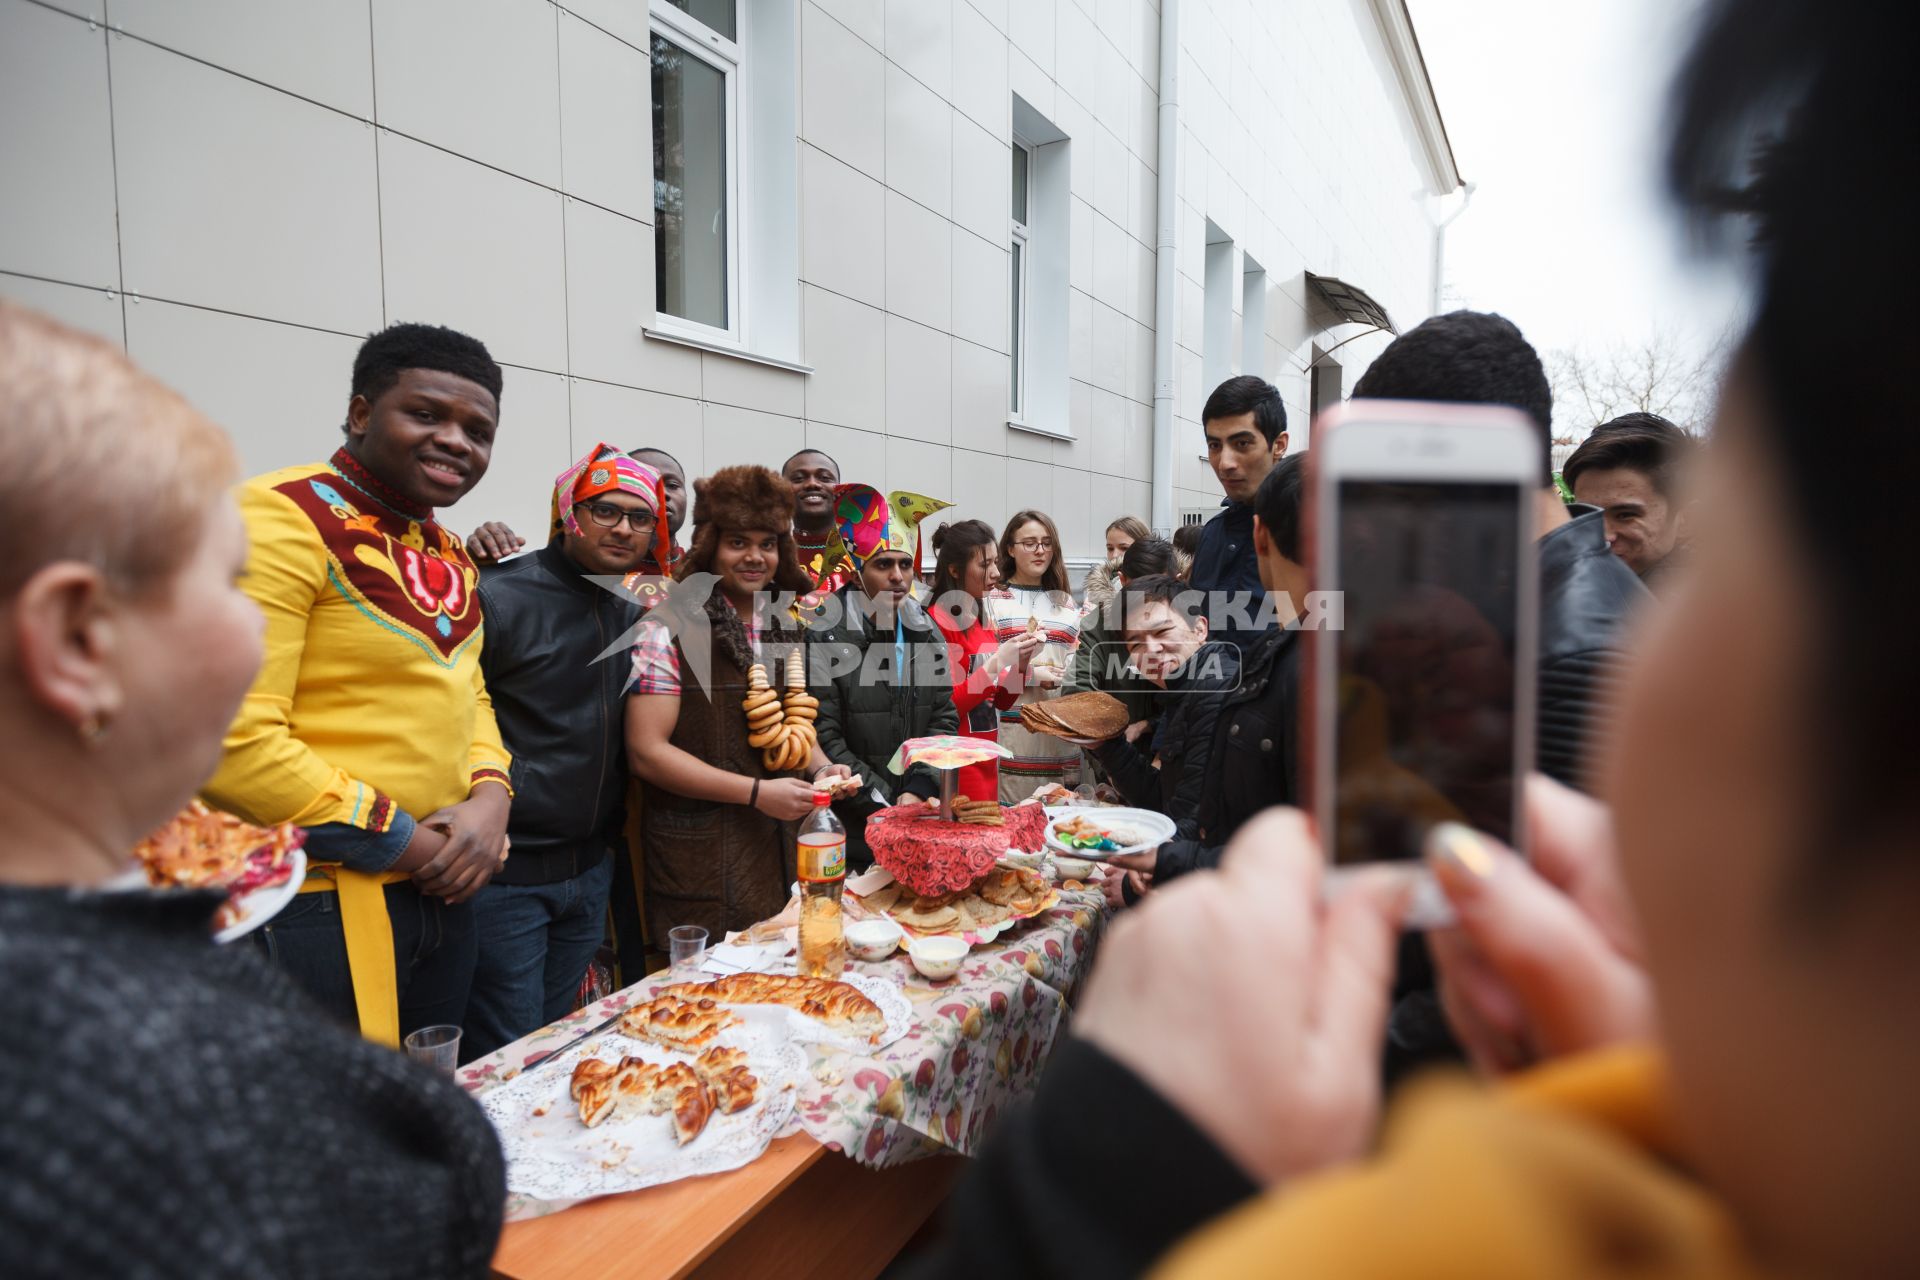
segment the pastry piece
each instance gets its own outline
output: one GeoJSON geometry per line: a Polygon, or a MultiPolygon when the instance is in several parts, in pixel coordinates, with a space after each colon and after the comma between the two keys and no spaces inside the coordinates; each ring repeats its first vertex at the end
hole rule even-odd
{"type": "Polygon", "coordinates": [[[746,973],[727,975],[707,983],[669,988],[669,992],[691,999],[737,1004],[772,1004],[790,1008],[833,1029],[875,1037],[885,1030],[885,1018],[877,1006],[854,986],[833,980],[786,975],[746,973]]]}
{"type": "Polygon", "coordinates": [[[723,1009],[712,999],[685,1000],[670,994],[628,1008],[622,1016],[620,1027],[625,1034],[678,1049],[691,1050],[703,1046],[723,1029],[740,1023],[738,1017],[723,1009]]]}
{"type": "Polygon", "coordinates": [[[650,1106],[663,1068],[639,1058],[630,1056],[624,1058],[611,1077],[616,1098],[621,1106],[645,1109],[650,1106]]]}
{"type": "Polygon", "coordinates": [[[1012,918],[1014,911],[1009,907],[993,903],[978,895],[969,894],[962,900],[965,905],[965,914],[972,918],[974,928],[989,928],[1012,918]]]}
{"type": "Polygon", "coordinates": [[[872,910],[882,912],[889,912],[902,897],[902,889],[898,882],[892,882],[862,898],[863,903],[872,910]]]}
{"type": "Polygon", "coordinates": [[[693,1063],[694,1071],[703,1078],[709,1080],[737,1067],[744,1066],[747,1061],[746,1050],[737,1047],[721,1045],[715,1045],[704,1050],[693,1063]]]}
{"type": "Polygon", "coordinates": [[[752,1105],[757,1096],[759,1081],[745,1066],[739,1066],[706,1080],[716,1109],[723,1115],[732,1115],[752,1105]]]}
{"type": "Polygon", "coordinates": [[[616,1065],[596,1058],[587,1058],[579,1062],[573,1070],[570,1083],[570,1096],[577,1100],[581,1098],[584,1088],[588,1085],[599,1081],[610,1080],[618,1069],[616,1065]]]}
{"type": "Polygon", "coordinates": [[[684,1146],[699,1136],[709,1121],[715,1109],[714,1096],[705,1083],[697,1080],[673,1093],[671,1105],[673,1130],[678,1144],[684,1146]]]}
{"type": "Polygon", "coordinates": [[[770,750],[783,743],[787,735],[787,727],[783,722],[776,719],[763,727],[751,730],[747,740],[749,746],[755,749],[770,750]]]}
{"type": "Polygon", "coordinates": [[[594,1078],[586,1082],[576,1093],[581,1121],[588,1128],[595,1127],[614,1113],[617,1101],[611,1078],[603,1076],[594,1078]]]}

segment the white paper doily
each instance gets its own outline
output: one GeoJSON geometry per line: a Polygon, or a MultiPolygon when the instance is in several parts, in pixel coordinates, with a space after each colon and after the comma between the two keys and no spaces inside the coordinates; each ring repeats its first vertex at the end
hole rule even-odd
{"type": "Polygon", "coordinates": [[[508,1162],[508,1189],[546,1200],[572,1200],[614,1194],[741,1167],[756,1159],[789,1122],[808,1064],[803,1050],[755,1020],[724,1031],[715,1041],[747,1049],[749,1067],[761,1083],[754,1105],[732,1116],[715,1113],[700,1136],[682,1148],[675,1139],[670,1115],[642,1115],[608,1120],[590,1130],[579,1119],[578,1105],[570,1096],[571,1070],[585,1057],[616,1061],[628,1055],[656,1063],[687,1061],[692,1057],[609,1030],[483,1094],[478,1099],[498,1133],[508,1162]]]}

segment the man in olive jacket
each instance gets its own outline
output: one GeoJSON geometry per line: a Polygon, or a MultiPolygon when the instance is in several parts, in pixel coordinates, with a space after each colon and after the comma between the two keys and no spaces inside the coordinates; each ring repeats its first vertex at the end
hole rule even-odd
{"type": "Polygon", "coordinates": [[[959,717],[952,698],[952,675],[946,641],[922,606],[912,599],[916,526],[926,502],[904,494],[882,496],[866,485],[844,484],[836,488],[842,538],[857,575],[819,607],[808,632],[808,691],[820,701],[816,726],[820,748],[832,763],[847,765],[864,782],[860,793],[835,803],[834,810],[847,829],[850,869],[864,869],[873,860],[863,834],[867,817],[882,807],[939,794],[939,775],[923,764],[895,774],[888,766],[903,740],[959,732],[959,717]]]}

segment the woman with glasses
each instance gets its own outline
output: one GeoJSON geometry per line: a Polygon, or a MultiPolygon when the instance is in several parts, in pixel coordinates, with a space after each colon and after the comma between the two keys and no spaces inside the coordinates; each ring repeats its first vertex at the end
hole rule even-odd
{"type": "Polygon", "coordinates": [[[1017,804],[1052,782],[1072,788],[1081,780],[1080,749],[1062,740],[1026,730],[1019,716],[1020,705],[1060,697],[1068,663],[1080,640],[1081,612],[1071,593],[1057,528],[1049,516],[1036,510],[1024,510],[1011,517],[1000,543],[999,570],[1002,583],[985,597],[987,619],[1001,645],[1024,634],[1039,636],[1042,643],[1027,665],[1025,690],[1016,704],[1001,711],[1001,743],[1013,754],[999,764],[999,798],[1003,804],[1017,804]]]}

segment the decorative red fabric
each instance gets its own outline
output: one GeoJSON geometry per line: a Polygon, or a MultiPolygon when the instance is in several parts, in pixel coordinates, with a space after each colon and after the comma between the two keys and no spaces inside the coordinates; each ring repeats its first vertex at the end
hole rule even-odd
{"type": "Polygon", "coordinates": [[[1043,850],[1045,831],[1048,819],[1043,806],[1036,801],[1028,801],[1006,809],[1004,828],[1010,849],[1023,852],[1039,852],[1043,850]]]}
{"type": "Polygon", "coordinates": [[[867,819],[866,838],[876,862],[908,889],[925,897],[963,890],[976,883],[1009,849],[1008,828],[940,820],[920,804],[906,804],[877,811],[867,819]]]}

